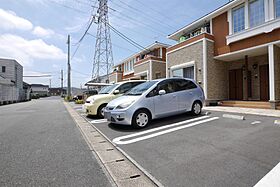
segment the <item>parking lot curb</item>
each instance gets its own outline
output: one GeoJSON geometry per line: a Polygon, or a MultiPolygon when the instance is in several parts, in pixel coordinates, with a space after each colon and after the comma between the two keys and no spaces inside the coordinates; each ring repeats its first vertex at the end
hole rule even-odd
{"type": "Polygon", "coordinates": [[[157,186],[162,187],[163,185],[157,180],[152,176],[135,161],[121,149],[118,147],[86,118],[72,108],[68,103],[64,102],[65,105],[68,111],[76,123],[92,151],[98,160],[100,164],[106,171],[105,173],[109,175],[109,179],[113,180],[113,186],[157,186]],[[102,155],[106,155],[110,157],[110,154],[114,153],[119,156],[119,157],[114,160],[111,157],[108,162],[108,158],[102,158],[102,155]],[[77,116],[83,119],[82,126],[76,120],[77,116]],[[88,137],[91,132],[95,133],[95,137],[88,137]],[[85,126],[91,127],[92,129],[89,133],[85,126]],[[106,149],[105,146],[112,148],[106,149]],[[119,163],[118,167],[114,166],[119,163]],[[110,152],[110,153],[106,153],[106,150],[110,152]],[[125,159],[120,159],[122,157],[125,159]],[[114,151],[113,146],[115,149],[114,151]],[[127,175],[130,174],[130,176],[127,175]]]}
{"type": "Polygon", "coordinates": [[[86,119],[84,120],[88,121],[91,124],[93,128],[97,131],[109,142],[118,150],[132,163],[141,171],[157,186],[160,187],[164,187],[160,182],[147,171],[139,164],[133,159],[125,152],[119,147],[114,143],[103,133],[86,119]]]}
{"type": "Polygon", "coordinates": [[[245,116],[238,115],[228,114],[223,114],[223,117],[226,118],[240,120],[245,120],[245,116]]]}

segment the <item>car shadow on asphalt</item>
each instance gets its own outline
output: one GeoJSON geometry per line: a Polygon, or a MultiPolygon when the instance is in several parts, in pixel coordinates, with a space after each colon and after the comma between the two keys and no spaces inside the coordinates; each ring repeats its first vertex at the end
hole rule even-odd
{"type": "Polygon", "coordinates": [[[199,117],[204,115],[205,114],[198,115],[200,116],[194,116],[189,112],[187,113],[168,117],[152,120],[152,121],[148,126],[142,129],[138,129],[134,128],[130,125],[122,125],[110,123],[107,125],[113,130],[123,132],[139,132],[151,129],[168,125],[180,122],[191,119],[199,117]]]}
{"type": "Polygon", "coordinates": [[[98,120],[103,119],[105,118],[101,118],[95,115],[87,115],[86,118],[94,120],[98,120]]]}

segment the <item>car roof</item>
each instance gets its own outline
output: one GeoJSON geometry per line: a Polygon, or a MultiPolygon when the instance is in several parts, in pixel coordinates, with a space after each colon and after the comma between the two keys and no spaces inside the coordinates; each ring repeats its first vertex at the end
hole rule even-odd
{"type": "Polygon", "coordinates": [[[151,81],[155,81],[160,82],[166,80],[180,79],[185,80],[189,80],[193,82],[196,82],[194,80],[189,78],[176,77],[172,77],[170,78],[165,78],[153,80],[151,81]]]}
{"type": "Polygon", "coordinates": [[[128,81],[124,81],[115,83],[115,84],[119,84],[120,85],[125,83],[134,82],[143,82],[143,83],[148,81],[146,80],[130,80],[128,81]]]}

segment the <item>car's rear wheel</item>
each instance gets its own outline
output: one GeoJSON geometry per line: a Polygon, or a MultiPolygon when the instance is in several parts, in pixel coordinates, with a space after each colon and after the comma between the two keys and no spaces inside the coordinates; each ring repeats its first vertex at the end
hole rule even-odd
{"type": "Polygon", "coordinates": [[[97,111],[97,113],[98,117],[103,118],[104,118],[104,114],[105,108],[107,104],[103,104],[100,106],[99,107],[97,111]]]}
{"type": "Polygon", "coordinates": [[[195,101],[192,106],[192,111],[191,111],[193,115],[200,115],[202,111],[202,106],[201,102],[197,101],[195,101]]]}
{"type": "Polygon", "coordinates": [[[132,122],[132,126],[136,128],[143,128],[147,126],[150,122],[151,118],[149,112],[146,110],[138,110],[138,112],[137,110],[133,116],[132,122]]]}

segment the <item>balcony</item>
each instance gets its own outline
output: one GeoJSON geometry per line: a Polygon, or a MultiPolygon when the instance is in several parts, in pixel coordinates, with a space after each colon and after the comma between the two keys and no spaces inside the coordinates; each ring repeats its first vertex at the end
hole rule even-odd
{"type": "Polygon", "coordinates": [[[143,59],[136,61],[137,62],[133,65],[136,66],[134,65],[139,65],[148,61],[152,60],[165,62],[165,57],[161,57],[152,55],[145,55],[145,56],[143,59]]]}
{"type": "Polygon", "coordinates": [[[203,33],[202,33],[193,37],[190,38],[180,43],[174,45],[168,48],[167,49],[167,53],[169,53],[180,48],[191,44],[199,41],[203,39],[203,38],[207,38],[207,39],[215,41],[214,40],[214,36],[206,32],[205,32],[203,33]]]}

